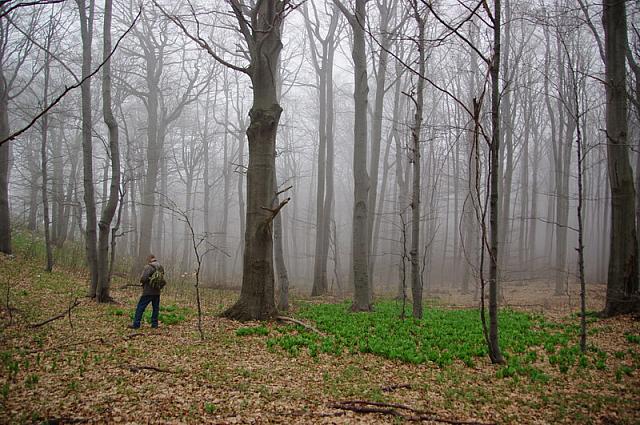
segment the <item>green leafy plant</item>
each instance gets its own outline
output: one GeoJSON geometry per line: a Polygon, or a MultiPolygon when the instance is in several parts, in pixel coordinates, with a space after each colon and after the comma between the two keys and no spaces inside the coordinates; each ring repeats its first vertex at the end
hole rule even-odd
{"type": "Polygon", "coordinates": [[[25,384],[27,388],[32,389],[36,386],[39,381],[39,376],[36,374],[29,374],[25,380],[25,384]]]}
{"type": "MultiPolygon", "coordinates": [[[[310,356],[315,357],[321,353],[340,355],[344,353],[369,353],[392,359],[415,364],[430,362],[443,368],[459,361],[472,368],[474,359],[488,355],[479,319],[479,312],[475,309],[449,310],[438,308],[427,309],[422,320],[400,319],[400,304],[393,301],[384,301],[376,304],[374,311],[369,313],[350,313],[348,303],[336,304],[307,304],[302,306],[298,314],[299,318],[313,322],[326,336],[310,332],[302,326],[289,326],[278,328],[278,332],[267,340],[267,347],[272,350],[278,347],[292,355],[298,355],[303,348],[310,356]]],[[[580,330],[572,324],[566,325],[547,322],[543,316],[507,310],[500,312],[501,342],[509,365],[497,371],[498,377],[526,376],[533,380],[546,382],[549,378],[534,366],[541,360],[537,349],[542,348],[549,354],[548,361],[564,373],[577,366],[588,367],[595,362],[590,363],[586,357],[581,357],[579,347],[575,342],[580,330]]],[[[244,331],[253,334],[252,330],[244,331]]]]}
{"type": "Polygon", "coordinates": [[[626,340],[631,343],[638,344],[640,344],[640,335],[630,334],[632,333],[626,333],[625,336],[626,340]]]}

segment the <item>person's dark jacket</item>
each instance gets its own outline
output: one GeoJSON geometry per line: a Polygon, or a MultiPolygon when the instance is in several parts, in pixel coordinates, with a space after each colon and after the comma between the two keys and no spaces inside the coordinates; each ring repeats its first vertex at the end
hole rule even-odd
{"type": "Polygon", "coordinates": [[[140,282],[143,286],[143,290],[142,295],[160,295],[161,291],[160,289],[149,286],[149,280],[151,276],[157,268],[163,268],[156,259],[154,261],[146,265],[141,275],[140,282]]]}

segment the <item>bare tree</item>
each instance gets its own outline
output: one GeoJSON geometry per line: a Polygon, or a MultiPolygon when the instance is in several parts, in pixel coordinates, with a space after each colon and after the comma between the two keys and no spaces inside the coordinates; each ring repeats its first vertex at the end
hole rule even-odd
{"type": "Polygon", "coordinates": [[[323,295],[328,292],[327,273],[327,265],[329,242],[329,225],[332,212],[333,196],[333,114],[329,112],[333,107],[333,58],[338,38],[336,33],[340,15],[336,7],[331,10],[330,21],[324,37],[321,33],[321,20],[316,6],[312,3],[314,21],[310,20],[307,3],[303,3],[303,10],[307,32],[311,45],[311,60],[317,75],[318,84],[317,86],[319,102],[318,137],[318,165],[316,207],[316,239],[314,261],[312,296],[323,295]],[[318,39],[319,47],[315,44],[318,39]]]}
{"type": "Polygon", "coordinates": [[[278,64],[282,47],[281,30],[286,15],[292,6],[288,0],[268,0],[249,5],[237,0],[230,0],[233,15],[237,21],[238,29],[246,44],[249,66],[243,67],[229,62],[219,55],[199,33],[199,22],[196,22],[198,30],[195,35],[189,32],[181,20],[165,13],[184,33],[223,65],[248,75],[252,81],[253,103],[250,113],[250,122],[247,134],[249,145],[249,164],[247,168],[247,208],[242,288],[239,300],[222,315],[239,320],[264,320],[277,315],[274,296],[274,284],[272,222],[288,199],[273,209],[272,204],[275,173],[274,161],[276,134],[282,109],[279,105],[277,87],[278,64]]]}
{"type": "Polygon", "coordinates": [[[368,92],[366,50],[365,40],[366,0],[355,0],[355,9],[352,14],[340,0],[333,0],[340,9],[347,19],[352,29],[353,39],[352,57],[354,62],[354,98],[355,102],[353,170],[354,174],[354,205],[353,214],[352,257],[354,296],[352,311],[370,311],[372,307],[372,296],[368,273],[369,250],[368,245],[369,234],[368,229],[368,202],[369,180],[367,170],[367,114],[368,92]]]}
{"type": "Polygon", "coordinates": [[[412,92],[411,97],[415,108],[414,121],[411,131],[412,146],[411,150],[412,154],[411,161],[413,165],[412,195],[411,206],[412,215],[411,224],[411,283],[413,303],[413,317],[421,320],[423,313],[423,290],[422,273],[420,269],[420,211],[421,173],[421,135],[423,118],[425,79],[426,69],[426,57],[425,34],[426,19],[425,12],[419,8],[417,0],[410,0],[412,14],[418,29],[418,36],[415,42],[418,53],[418,77],[415,92],[415,98],[412,92]]]}
{"type": "MultiPolygon", "coordinates": [[[[112,49],[111,29],[112,15],[112,0],[105,0],[104,11],[103,40],[103,58],[104,62],[102,81],[103,119],[108,129],[109,151],[109,158],[111,166],[111,174],[109,194],[108,199],[102,211],[98,225],[99,229],[97,252],[98,281],[96,291],[96,301],[105,302],[111,301],[109,290],[111,277],[110,268],[109,245],[111,233],[111,224],[116,212],[119,200],[121,180],[118,125],[112,109],[111,80],[111,62],[109,57],[112,49]]],[[[115,237],[112,242],[115,244],[115,237]]]]}

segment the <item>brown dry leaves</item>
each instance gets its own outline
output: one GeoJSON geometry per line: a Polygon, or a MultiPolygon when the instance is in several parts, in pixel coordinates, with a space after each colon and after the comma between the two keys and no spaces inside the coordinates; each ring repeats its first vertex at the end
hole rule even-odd
{"type": "MultiPolygon", "coordinates": [[[[73,311],[71,321],[64,317],[39,329],[28,329],[27,325],[64,311],[75,296],[85,290],[81,277],[63,273],[49,278],[23,260],[0,261],[0,276],[12,276],[9,290],[10,306],[15,309],[12,325],[3,330],[0,342],[1,362],[0,422],[14,423],[58,420],[63,423],[284,423],[395,423],[399,420],[389,416],[348,412],[330,407],[334,401],[363,400],[399,403],[449,419],[518,424],[575,423],[640,423],[640,369],[618,381],[614,373],[620,365],[634,363],[630,353],[619,359],[613,353],[631,349],[640,354],[640,346],[625,341],[624,332],[640,333],[640,324],[630,318],[603,320],[594,325],[603,329],[592,336],[591,342],[608,353],[606,371],[574,368],[564,375],[548,364],[544,371],[552,377],[548,384],[534,384],[525,379],[497,379],[496,368],[480,358],[473,369],[457,363],[443,370],[429,364],[416,366],[361,354],[336,357],[321,354],[315,359],[302,352],[298,357],[267,349],[265,336],[236,337],[235,329],[253,324],[239,324],[213,315],[234,300],[231,292],[204,290],[204,325],[206,340],[201,343],[196,331],[196,319],[192,314],[186,321],[152,331],[146,324],[137,336],[126,328],[139,293],[134,289],[114,291],[120,306],[98,305],[86,299],[73,311]],[[125,315],[113,315],[114,308],[123,310],[125,315]],[[399,387],[386,392],[383,388],[395,385],[399,387]]],[[[169,288],[161,303],[193,307],[192,293],[188,288],[169,288]]],[[[3,326],[9,321],[6,306],[6,281],[0,280],[1,318],[3,326]]],[[[273,334],[280,324],[267,324],[273,334]]]]}

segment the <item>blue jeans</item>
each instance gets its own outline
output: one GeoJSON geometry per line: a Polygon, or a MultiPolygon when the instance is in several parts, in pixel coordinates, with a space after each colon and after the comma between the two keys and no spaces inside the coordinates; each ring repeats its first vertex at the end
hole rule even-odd
{"type": "Polygon", "coordinates": [[[142,295],[137,305],[134,319],[133,323],[133,327],[137,328],[140,327],[143,314],[148,304],[151,303],[152,307],[151,325],[154,329],[158,327],[158,322],[160,299],[160,295],[142,295]]]}

